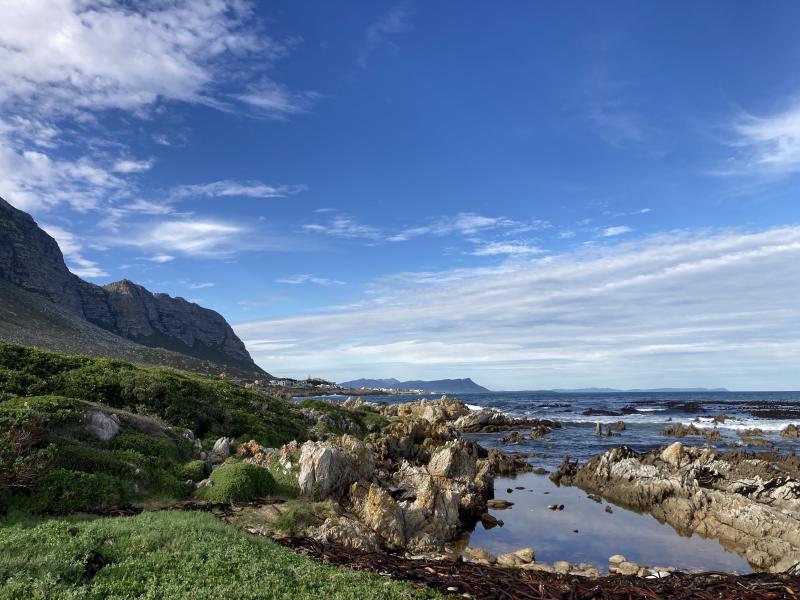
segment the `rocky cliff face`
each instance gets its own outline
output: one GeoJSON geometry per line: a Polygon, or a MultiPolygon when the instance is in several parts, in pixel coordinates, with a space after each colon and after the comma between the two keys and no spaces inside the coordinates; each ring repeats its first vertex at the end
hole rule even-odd
{"type": "Polygon", "coordinates": [[[126,280],[100,287],[82,280],[68,271],[57,242],[40,228],[31,217],[0,198],[0,279],[42,298],[105,330],[142,345],[175,351],[193,357],[256,372],[261,371],[252,360],[244,345],[221,315],[180,298],[173,298],[165,294],[153,294],[143,287],[126,280]]]}

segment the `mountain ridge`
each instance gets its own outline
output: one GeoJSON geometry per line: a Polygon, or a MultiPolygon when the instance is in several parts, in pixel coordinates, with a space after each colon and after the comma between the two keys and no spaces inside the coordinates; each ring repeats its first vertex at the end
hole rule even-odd
{"type": "Polygon", "coordinates": [[[338,384],[343,387],[362,388],[379,388],[402,390],[418,389],[438,393],[480,393],[491,391],[486,388],[477,384],[470,378],[433,380],[428,381],[418,380],[400,381],[394,378],[386,379],[358,379],[338,384]]]}
{"type": "MultiPolygon", "coordinates": [[[[0,289],[4,319],[13,322],[0,329],[0,339],[16,342],[35,341],[38,347],[63,350],[67,339],[63,331],[79,332],[85,346],[82,351],[91,354],[95,344],[101,354],[121,358],[150,356],[156,359],[159,355],[175,358],[174,353],[197,361],[198,371],[209,372],[214,364],[268,377],[255,363],[244,345],[224,318],[219,313],[182,299],[151,291],[126,279],[100,286],[85,281],[69,271],[57,242],[40,227],[31,216],[0,198],[0,281],[4,284],[0,289]],[[112,351],[115,341],[91,326],[125,341],[117,353],[112,351]],[[138,350],[129,344],[172,353],[168,355],[138,350]],[[39,330],[14,317],[24,312],[39,330]],[[48,340],[49,327],[55,329],[52,334],[48,340]]],[[[191,361],[178,360],[182,364],[195,364],[191,361]]]]}

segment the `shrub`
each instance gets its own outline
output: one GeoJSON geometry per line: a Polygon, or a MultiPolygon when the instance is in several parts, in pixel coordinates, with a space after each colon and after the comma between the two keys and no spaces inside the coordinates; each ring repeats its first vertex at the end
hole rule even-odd
{"type": "Polygon", "coordinates": [[[64,469],[53,469],[42,476],[37,489],[32,495],[24,497],[14,497],[12,507],[39,512],[48,512],[61,514],[90,509],[117,506],[127,501],[133,493],[132,485],[115,477],[101,473],[89,473],[64,469]]]}
{"type": "Polygon", "coordinates": [[[329,512],[330,508],[328,504],[324,502],[314,502],[292,501],[285,505],[279,516],[272,522],[272,526],[277,530],[288,535],[299,535],[310,526],[319,524],[325,519],[325,515],[329,512]]]}
{"type": "Polygon", "coordinates": [[[201,488],[198,493],[199,499],[215,502],[224,502],[249,501],[272,494],[275,490],[275,481],[267,469],[255,465],[243,463],[227,463],[214,470],[210,476],[213,486],[201,488]]]}
{"type": "Polygon", "coordinates": [[[190,480],[195,482],[199,482],[209,476],[210,468],[207,462],[200,460],[194,460],[184,464],[181,470],[181,475],[184,480],[190,480]]]}

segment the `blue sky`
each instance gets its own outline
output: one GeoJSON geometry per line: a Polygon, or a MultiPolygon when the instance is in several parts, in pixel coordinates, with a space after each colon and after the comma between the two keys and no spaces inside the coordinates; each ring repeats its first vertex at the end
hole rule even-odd
{"type": "Polygon", "coordinates": [[[571,3],[383,2],[251,2],[247,0],[155,0],[133,3],[110,0],[0,1],[0,195],[35,217],[60,243],[72,271],[97,284],[127,278],[218,310],[229,319],[263,368],[280,375],[318,375],[341,381],[358,376],[429,378],[469,376],[497,390],[608,385],[616,387],[722,385],[739,389],[799,389],[800,212],[797,192],[800,169],[800,6],[790,2],[571,3]]]}

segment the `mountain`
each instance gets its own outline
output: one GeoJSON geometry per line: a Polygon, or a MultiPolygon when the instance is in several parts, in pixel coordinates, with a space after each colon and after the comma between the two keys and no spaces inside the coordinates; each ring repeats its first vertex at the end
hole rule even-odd
{"type": "Polygon", "coordinates": [[[669,392],[695,392],[699,393],[708,392],[728,392],[729,390],[725,388],[661,388],[639,389],[630,389],[600,388],[591,387],[593,388],[567,389],[553,389],[548,391],[559,393],[623,393],[627,392],[640,393],[669,392]]]}
{"type": "Polygon", "coordinates": [[[183,299],[152,292],[128,280],[118,281],[101,287],[84,281],[69,271],[56,241],[40,228],[30,215],[15,208],[0,197],[0,340],[62,351],[125,359],[147,364],[162,364],[204,373],[218,372],[220,367],[268,377],[253,361],[244,345],[220,314],[183,299]]]}
{"type": "Polygon", "coordinates": [[[417,380],[401,381],[391,378],[389,379],[361,379],[340,383],[341,387],[362,388],[380,388],[400,390],[424,390],[428,392],[443,393],[480,393],[491,391],[475,383],[470,378],[460,379],[450,379],[427,381],[417,380]]]}

